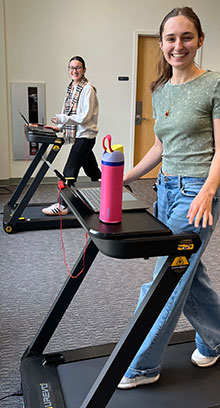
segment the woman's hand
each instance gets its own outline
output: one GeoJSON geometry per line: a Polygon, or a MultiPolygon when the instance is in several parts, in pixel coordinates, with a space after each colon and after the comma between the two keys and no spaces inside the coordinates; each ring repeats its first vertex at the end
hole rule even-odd
{"type": "Polygon", "coordinates": [[[55,132],[59,132],[60,131],[59,127],[51,125],[46,125],[43,127],[54,130],[55,132]]]}
{"type": "MultiPolygon", "coordinates": [[[[54,130],[55,132],[59,132],[60,131],[59,127],[51,125],[46,125],[45,128],[48,128],[54,130]]],[[[56,123],[56,116],[52,117],[51,121],[52,123],[56,123]]]]}
{"type": "Polygon", "coordinates": [[[198,194],[194,199],[191,204],[188,213],[189,224],[193,224],[194,223],[195,227],[198,227],[201,219],[203,216],[202,226],[204,229],[208,225],[213,225],[212,206],[212,202],[216,192],[220,184],[220,119],[214,119],[213,123],[214,125],[214,141],[215,151],[210,168],[208,177],[206,181],[198,194]]]}
{"type": "Polygon", "coordinates": [[[207,225],[211,226],[213,224],[212,207],[213,195],[208,192],[204,192],[202,188],[196,197],[195,197],[190,206],[187,217],[189,220],[189,224],[193,224],[193,221],[196,228],[198,228],[201,220],[201,218],[203,218],[202,223],[202,227],[206,229],[207,225]]]}

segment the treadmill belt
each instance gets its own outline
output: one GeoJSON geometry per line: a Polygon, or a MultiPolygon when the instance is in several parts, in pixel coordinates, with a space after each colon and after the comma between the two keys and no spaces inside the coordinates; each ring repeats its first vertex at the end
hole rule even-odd
{"type": "MultiPolygon", "coordinates": [[[[220,361],[217,362],[215,366],[207,368],[200,368],[193,365],[190,360],[191,354],[195,348],[194,342],[190,342],[170,345],[169,345],[166,351],[164,364],[160,379],[157,383],[140,387],[130,390],[116,390],[106,407],[109,408],[132,408],[136,407],[147,408],[215,408],[220,407],[220,361]]],[[[106,361],[108,357],[100,357],[59,365],[57,369],[60,382],[66,405],[66,408],[79,408],[86,396],[106,361]]]]}
{"type": "MultiPolygon", "coordinates": [[[[39,204],[34,203],[36,204],[31,204],[26,207],[23,212],[21,216],[27,219],[40,219],[44,218],[48,220],[54,218],[60,218],[59,214],[57,215],[48,216],[42,212],[42,209],[47,207],[51,205],[51,203],[39,204]]],[[[61,217],[74,217],[72,213],[69,214],[61,217]]]]}
{"type": "MultiPolygon", "coordinates": [[[[33,204],[29,204],[24,210],[21,215],[16,224],[15,229],[16,230],[50,229],[54,228],[59,229],[61,224],[60,223],[60,215],[54,215],[50,216],[43,213],[42,208],[48,207],[52,203],[35,203],[33,204]]],[[[81,227],[78,221],[71,211],[66,215],[62,215],[62,228],[71,227],[81,227]]]]}

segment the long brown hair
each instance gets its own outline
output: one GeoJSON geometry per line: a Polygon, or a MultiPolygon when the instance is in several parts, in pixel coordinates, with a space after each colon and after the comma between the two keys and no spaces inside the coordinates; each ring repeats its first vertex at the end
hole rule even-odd
{"type": "MultiPolygon", "coordinates": [[[[159,41],[162,42],[162,35],[164,30],[164,26],[167,21],[169,18],[179,16],[179,15],[184,16],[190,20],[194,25],[198,33],[198,37],[200,38],[204,36],[199,18],[193,10],[192,8],[188,7],[181,7],[183,8],[178,7],[180,8],[175,8],[168,13],[164,18],[160,26],[159,33],[159,41]]],[[[158,77],[155,81],[152,82],[150,87],[152,92],[159,87],[167,82],[172,76],[172,67],[166,60],[162,52],[161,50],[161,57],[157,65],[157,69],[158,77]]]]}

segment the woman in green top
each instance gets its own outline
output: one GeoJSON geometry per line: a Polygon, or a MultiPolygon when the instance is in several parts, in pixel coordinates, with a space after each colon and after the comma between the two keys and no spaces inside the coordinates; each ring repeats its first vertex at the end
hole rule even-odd
{"type": "MultiPolygon", "coordinates": [[[[201,260],[202,256],[219,217],[220,205],[220,74],[201,70],[194,62],[195,54],[204,42],[204,34],[198,17],[190,7],[173,9],[163,20],[160,27],[160,47],[162,52],[159,67],[159,78],[151,85],[155,126],[155,142],[153,146],[139,163],[124,176],[124,184],[128,184],[147,173],[162,161],[162,165],[157,182],[158,197],[157,202],[157,217],[176,234],[192,231],[198,233],[203,243],[197,253],[191,256],[190,264],[136,355],[118,386],[121,390],[131,388],[144,384],[155,382],[159,379],[166,347],[172,335],[182,311],[196,331],[196,348],[191,357],[191,362],[200,367],[207,367],[215,364],[220,355],[220,300],[212,288],[206,269],[201,260]]],[[[154,270],[154,280],[165,261],[165,257],[160,257],[154,270]]],[[[152,284],[148,283],[142,286],[138,306],[152,284]]]]}

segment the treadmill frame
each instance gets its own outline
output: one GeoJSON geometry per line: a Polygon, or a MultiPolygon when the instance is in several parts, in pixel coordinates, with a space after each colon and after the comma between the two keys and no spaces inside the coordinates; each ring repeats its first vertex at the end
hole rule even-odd
{"type": "MultiPolygon", "coordinates": [[[[89,236],[88,243],[83,250],[71,271],[50,310],[29,347],[26,350],[21,360],[21,377],[25,408],[45,408],[45,406],[56,408],[62,408],[66,407],[57,372],[57,365],[83,359],[91,354],[89,348],[76,350],[63,351],[55,353],[43,354],[44,350],[97,255],[99,250],[110,257],[113,252],[113,256],[125,258],[127,252],[128,258],[147,257],[168,254],[167,259],[145,298],[132,318],[116,346],[112,345],[97,346],[92,348],[92,357],[111,354],[83,402],[79,408],[105,407],[113,394],[120,380],[164,306],[174,289],[189,265],[190,256],[198,250],[201,243],[199,237],[194,233],[174,235],[167,230],[167,235],[155,237],[151,246],[152,236],[131,237],[133,250],[132,255],[126,251],[131,245],[129,237],[125,238],[112,234],[103,234],[90,228],[89,221],[89,216],[86,216],[83,208],[79,217],[80,208],[76,209],[76,199],[70,189],[66,188],[62,192],[63,197],[77,217],[89,236]],[[43,394],[47,396],[49,405],[45,405],[43,394]],[[121,253],[113,250],[119,246],[121,253]],[[106,242],[103,250],[102,241],[106,242]]],[[[146,218],[152,216],[146,211],[146,218]]],[[[139,213],[133,216],[139,216],[139,213]]]]}
{"type": "MultiPolygon", "coordinates": [[[[64,143],[64,139],[56,136],[55,132],[51,130],[51,135],[48,137],[48,129],[46,135],[41,127],[39,135],[39,129],[33,126],[29,126],[25,125],[25,129],[26,137],[29,142],[33,142],[41,143],[41,145],[35,157],[34,157],[20,182],[16,188],[9,202],[4,206],[3,221],[3,227],[6,233],[12,233],[16,231],[52,228],[59,228],[60,224],[60,216],[47,217],[42,214],[41,218],[34,219],[29,217],[22,216],[23,211],[29,207],[39,207],[41,204],[28,204],[33,195],[43,179],[49,168],[47,163],[43,162],[40,168],[31,183],[20,202],[16,203],[20,198],[23,191],[41,160],[49,145],[49,144],[53,144],[45,160],[52,164],[64,143]]],[[[71,214],[61,218],[63,221],[63,227],[74,226],[79,227],[79,224],[74,216],[71,214]]],[[[49,206],[51,204],[46,202],[45,207],[49,206]]]]}

